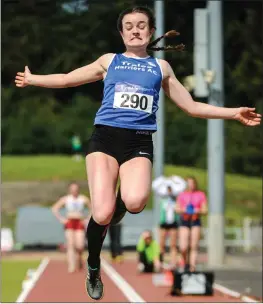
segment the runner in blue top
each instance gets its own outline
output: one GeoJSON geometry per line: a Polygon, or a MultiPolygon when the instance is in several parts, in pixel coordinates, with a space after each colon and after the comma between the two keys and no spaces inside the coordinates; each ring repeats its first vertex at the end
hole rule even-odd
{"type": "Polygon", "coordinates": [[[169,32],[150,43],[155,30],[155,22],[153,14],[147,7],[134,7],[121,13],[117,22],[118,28],[126,49],[123,54],[117,54],[107,53],[88,65],[77,69],[67,74],[38,75],[32,74],[26,65],[24,72],[18,72],[15,81],[17,87],[24,87],[30,85],[51,88],[60,88],[73,87],[97,81],[104,80],[104,96],[101,107],[96,115],[94,131],[90,140],[86,161],[88,179],[92,208],[92,216],[87,229],[88,251],[88,274],[86,282],[87,292],[92,299],[99,300],[103,295],[103,285],[100,275],[100,254],[102,246],[109,224],[118,222],[124,216],[126,209],[130,212],[137,213],[143,210],[149,197],[151,189],[153,150],[152,133],[156,131],[156,112],[158,108],[159,91],[162,86],[169,98],[184,111],[193,117],[208,118],[231,119],[237,120],[248,126],[255,126],[260,124],[261,115],[254,112],[255,108],[224,108],[194,101],[189,93],[177,79],[168,61],[156,59],[148,55],[148,51],[155,50],[175,50],[182,49],[182,45],[171,47],[155,47],[159,40],[165,37],[176,35],[175,31],[169,32]],[[120,176],[120,190],[116,198],[115,191],[118,178],[120,176]]]}

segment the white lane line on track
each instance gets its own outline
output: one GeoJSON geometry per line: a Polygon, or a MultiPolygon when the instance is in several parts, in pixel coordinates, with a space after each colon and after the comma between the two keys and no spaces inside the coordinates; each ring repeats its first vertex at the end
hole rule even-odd
{"type": "Polygon", "coordinates": [[[29,285],[27,285],[25,289],[21,292],[16,301],[16,303],[23,303],[29,294],[30,292],[35,286],[40,277],[46,268],[50,260],[47,257],[43,259],[37,269],[32,279],[32,280],[29,285]]]}
{"type": "Polygon", "coordinates": [[[215,283],[213,285],[213,288],[224,294],[226,294],[236,298],[240,298],[241,301],[248,303],[260,303],[260,302],[251,298],[247,296],[242,296],[242,294],[240,293],[225,287],[219,284],[215,283]]]}
{"type": "Polygon", "coordinates": [[[104,271],[108,276],[115,284],[121,291],[128,300],[133,303],[140,303],[144,302],[145,304],[145,300],[140,297],[140,296],[128,282],[111,266],[108,262],[103,259],[101,259],[101,264],[102,268],[104,271]]]}
{"type": "MultiPolygon", "coordinates": [[[[105,272],[121,291],[128,300],[133,303],[141,302],[145,302],[145,300],[141,298],[131,285],[127,283],[127,282],[110,264],[103,259],[101,260],[102,267],[105,272]]],[[[237,298],[240,298],[241,301],[248,303],[260,303],[260,302],[251,298],[247,296],[243,296],[238,292],[216,283],[213,283],[213,288],[224,294],[237,298]]]]}

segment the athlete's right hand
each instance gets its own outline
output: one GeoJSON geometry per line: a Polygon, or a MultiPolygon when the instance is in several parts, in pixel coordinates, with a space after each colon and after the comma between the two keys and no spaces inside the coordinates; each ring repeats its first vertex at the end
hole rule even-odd
{"type": "Polygon", "coordinates": [[[29,85],[29,80],[31,73],[28,67],[29,66],[25,66],[25,68],[24,72],[18,72],[16,76],[15,81],[17,87],[21,87],[21,88],[25,87],[29,85]]]}
{"type": "Polygon", "coordinates": [[[61,218],[60,221],[61,224],[65,225],[68,221],[66,218],[61,218]]]}

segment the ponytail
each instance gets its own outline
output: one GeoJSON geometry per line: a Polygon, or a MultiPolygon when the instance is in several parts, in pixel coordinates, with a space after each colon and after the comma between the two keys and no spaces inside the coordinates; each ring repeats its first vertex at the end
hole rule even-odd
{"type": "Polygon", "coordinates": [[[181,34],[175,30],[171,30],[166,33],[153,41],[148,45],[147,50],[156,51],[162,50],[167,51],[174,51],[172,50],[180,51],[184,50],[185,46],[184,44],[174,45],[176,46],[167,45],[169,46],[159,47],[155,45],[162,39],[166,37],[170,38],[173,37],[178,36],[181,34]]]}

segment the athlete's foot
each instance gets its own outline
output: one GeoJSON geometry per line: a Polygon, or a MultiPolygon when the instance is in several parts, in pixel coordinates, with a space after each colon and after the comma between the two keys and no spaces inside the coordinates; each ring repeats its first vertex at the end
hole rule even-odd
{"type": "Polygon", "coordinates": [[[75,267],[68,267],[68,273],[74,273],[75,271],[75,267]]]}
{"type": "Polygon", "coordinates": [[[118,263],[122,263],[124,259],[122,255],[118,255],[115,259],[116,262],[118,263]]]}
{"type": "Polygon", "coordinates": [[[191,272],[195,272],[196,271],[196,267],[194,265],[190,265],[189,268],[190,273],[191,272]]]}
{"type": "Polygon", "coordinates": [[[102,299],[103,295],[104,288],[103,284],[101,280],[100,270],[99,268],[93,269],[91,269],[88,265],[88,270],[86,280],[86,289],[88,294],[90,298],[94,300],[98,300],[102,299]]]}

